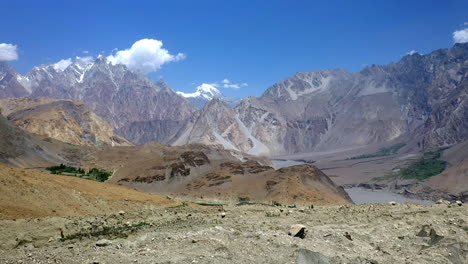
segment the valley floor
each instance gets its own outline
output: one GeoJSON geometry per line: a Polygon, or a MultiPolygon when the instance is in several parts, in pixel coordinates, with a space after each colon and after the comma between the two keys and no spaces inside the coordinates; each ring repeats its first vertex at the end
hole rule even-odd
{"type": "Polygon", "coordinates": [[[429,206],[406,204],[368,204],[310,208],[292,208],[261,205],[223,206],[178,206],[170,208],[156,208],[150,207],[132,212],[95,216],[51,217],[31,219],[0,220],[0,263],[295,263],[300,249],[308,249],[329,258],[334,263],[468,263],[468,211],[466,206],[440,204],[429,206]],[[288,236],[288,230],[292,224],[303,224],[309,229],[304,239],[288,236]]]}

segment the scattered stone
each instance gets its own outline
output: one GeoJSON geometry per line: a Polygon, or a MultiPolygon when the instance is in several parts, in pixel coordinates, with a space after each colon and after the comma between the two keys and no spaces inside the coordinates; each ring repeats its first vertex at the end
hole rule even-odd
{"type": "Polygon", "coordinates": [[[298,237],[302,239],[304,238],[307,232],[306,226],[299,224],[295,224],[291,226],[289,231],[288,234],[289,235],[294,237],[298,237]]]}
{"type": "Polygon", "coordinates": [[[333,264],[336,262],[333,262],[327,257],[317,252],[315,252],[305,249],[300,249],[297,257],[296,262],[298,264],[333,264]]]}
{"type": "Polygon", "coordinates": [[[222,214],[221,212],[221,218],[225,218],[226,214],[224,211],[222,214]]]}
{"type": "Polygon", "coordinates": [[[390,201],[389,204],[393,206],[395,206],[397,203],[394,201],[390,201]]]}
{"type": "Polygon", "coordinates": [[[438,243],[439,242],[445,237],[443,236],[438,235],[434,229],[432,227],[430,230],[429,236],[430,238],[429,245],[431,245],[431,246],[438,243]]]}
{"type": "Polygon", "coordinates": [[[100,240],[96,242],[96,246],[100,247],[104,247],[112,244],[112,241],[105,239],[101,239],[103,240],[100,240]]]}
{"type": "Polygon", "coordinates": [[[121,211],[118,212],[119,215],[124,215],[125,213],[125,212],[121,210],[121,211]]]}
{"type": "Polygon", "coordinates": [[[348,232],[345,232],[343,236],[347,238],[348,240],[353,241],[352,237],[351,236],[348,232]]]}
{"type": "Polygon", "coordinates": [[[439,204],[448,204],[446,205],[450,204],[450,202],[446,200],[442,199],[439,200],[434,203],[439,204]]]}
{"type": "Polygon", "coordinates": [[[459,200],[458,200],[454,203],[457,204],[458,206],[462,206],[463,202],[459,200]]]}

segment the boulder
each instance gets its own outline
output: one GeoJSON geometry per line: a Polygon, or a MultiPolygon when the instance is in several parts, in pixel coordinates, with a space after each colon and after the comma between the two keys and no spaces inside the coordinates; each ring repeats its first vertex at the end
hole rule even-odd
{"type": "Polygon", "coordinates": [[[301,224],[295,224],[291,226],[289,231],[288,234],[289,235],[294,237],[298,237],[303,239],[305,236],[307,232],[306,226],[305,226],[301,224]]]}
{"type": "Polygon", "coordinates": [[[102,239],[96,242],[96,246],[100,247],[104,247],[112,244],[112,241],[106,239],[102,239]]]}

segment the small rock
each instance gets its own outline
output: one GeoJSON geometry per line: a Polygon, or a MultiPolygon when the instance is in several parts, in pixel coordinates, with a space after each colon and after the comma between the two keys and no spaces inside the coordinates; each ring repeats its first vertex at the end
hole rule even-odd
{"type": "Polygon", "coordinates": [[[394,201],[390,201],[389,204],[395,206],[397,203],[394,201]]]}
{"type": "Polygon", "coordinates": [[[222,214],[221,212],[221,218],[225,218],[226,214],[224,211],[222,214]]]}
{"type": "Polygon", "coordinates": [[[463,202],[459,200],[458,200],[454,203],[457,204],[458,206],[462,206],[463,202]]]}
{"type": "Polygon", "coordinates": [[[106,239],[101,239],[103,240],[100,240],[96,242],[96,246],[103,247],[113,244],[112,243],[111,241],[106,239]]]}
{"type": "Polygon", "coordinates": [[[353,240],[351,236],[348,232],[345,232],[344,234],[344,238],[345,236],[348,240],[352,241],[353,240]]]}
{"type": "Polygon", "coordinates": [[[295,224],[291,226],[289,231],[288,234],[289,235],[294,237],[298,237],[303,239],[305,236],[307,232],[306,226],[299,224],[295,224]]]}
{"type": "Polygon", "coordinates": [[[119,215],[124,215],[125,213],[125,212],[121,210],[121,211],[118,212],[119,215]]]}

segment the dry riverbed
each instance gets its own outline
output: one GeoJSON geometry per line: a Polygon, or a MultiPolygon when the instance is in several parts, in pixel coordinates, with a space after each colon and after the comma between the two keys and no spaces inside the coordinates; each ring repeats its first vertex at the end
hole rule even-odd
{"type": "Polygon", "coordinates": [[[329,259],[330,263],[467,263],[468,243],[468,206],[440,204],[429,206],[406,204],[368,204],[328,207],[302,208],[275,207],[266,205],[216,206],[161,208],[149,208],[136,211],[97,216],[51,217],[34,219],[0,220],[0,263],[296,263],[297,255],[304,249],[320,253],[321,257],[329,259]],[[292,224],[306,225],[307,233],[303,239],[287,235],[292,224]]]}

